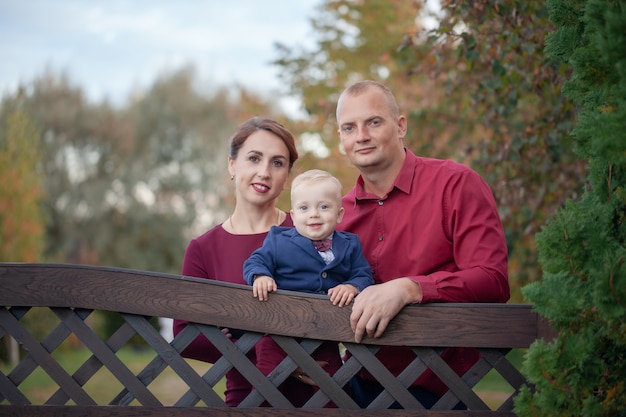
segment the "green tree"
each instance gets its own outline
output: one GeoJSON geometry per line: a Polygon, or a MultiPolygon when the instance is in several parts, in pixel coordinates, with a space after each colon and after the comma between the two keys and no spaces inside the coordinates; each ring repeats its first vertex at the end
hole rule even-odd
{"type": "Polygon", "coordinates": [[[589,186],[580,199],[569,201],[537,236],[540,259],[544,271],[543,280],[524,287],[523,293],[541,315],[549,319],[559,334],[552,342],[538,341],[527,351],[523,371],[535,389],[525,388],[516,400],[516,413],[521,416],[610,416],[623,415],[626,402],[626,248],[626,143],[623,132],[626,119],[626,5],[623,1],[581,0],[575,1],[552,0],[548,2],[551,17],[559,29],[548,36],[546,48],[550,55],[573,69],[572,76],[562,89],[579,107],[578,118],[573,134],[578,155],[588,161],[587,175],[589,186]]]}
{"type": "MultiPolygon", "coordinates": [[[[98,111],[104,119],[114,119],[114,111],[104,104],[101,109],[87,103],[80,88],[72,85],[65,75],[57,75],[49,71],[23,87],[23,109],[38,127],[40,132],[39,141],[41,152],[41,168],[46,199],[44,205],[47,215],[45,258],[52,261],[84,263],[96,263],[93,254],[88,254],[86,249],[79,245],[81,239],[87,240],[91,239],[91,234],[82,228],[81,220],[93,214],[92,206],[100,207],[105,193],[104,180],[96,181],[97,172],[94,168],[95,162],[103,152],[100,132],[109,132],[117,128],[112,121],[108,127],[105,120],[99,123],[98,111]],[[93,204],[87,203],[91,200],[95,200],[93,204]]],[[[5,102],[9,105],[15,99],[7,95],[5,102]]]]}

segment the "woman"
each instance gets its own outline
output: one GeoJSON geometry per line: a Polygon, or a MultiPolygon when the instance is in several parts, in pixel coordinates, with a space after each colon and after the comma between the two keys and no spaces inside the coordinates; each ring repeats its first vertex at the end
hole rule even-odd
{"type": "MultiPolygon", "coordinates": [[[[277,225],[293,227],[293,223],[289,215],[275,206],[277,199],[285,186],[292,167],[298,156],[293,135],[279,123],[269,119],[254,117],[241,125],[231,139],[228,161],[228,169],[235,186],[236,203],[233,213],[223,222],[190,242],[185,253],[182,271],[183,276],[211,279],[245,285],[242,272],[243,264],[253,251],[261,246],[271,226],[277,225]]],[[[252,387],[236,369],[231,369],[226,375],[225,401],[228,406],[235,407],[250,393],[252,387]]],[[[213,363],[221,356],[220,352],[201,334],[183,352],[183,356],[213,363]]],[[[184,321],[174,320],[173,331],[176,336],[188,323],[184,321]]],[[[255,362],[254,349],[247,355],[255,362]]]]}

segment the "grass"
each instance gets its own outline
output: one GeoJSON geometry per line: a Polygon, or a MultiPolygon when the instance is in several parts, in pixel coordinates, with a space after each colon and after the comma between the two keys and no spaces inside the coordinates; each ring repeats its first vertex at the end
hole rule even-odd
{"type": "MultiPolygon", "coordinates": [[[[168,367],[147,387],[163,405],[173,405],[188,389],[187,385],[183,382],[171,368],[168,367]]],[[[82,388],[100,405],[107,404],[119,394],[124,388],[120,382],[103,366],[82,388]]],[[[46,372],[38,367],[18,387],[35,406],[43,404],[58,390],[58,386],[46,372]]],[[[117,355],[135,375],[139,372],[155,357],[156,353],[148,350],[126,348],[119,351],[117,355]]],[[[85,349],[67,349],[60,351],[55,351],[52,355],[65,370],[71,375],[89,358],[90,352],[85,349]]],[[[187,360],[201,377],[209,369],[210,364],[193,360],[187,360]]],[[[222,379],[213,389],[223,398],[225,384],[222,379]]],[[[10,371],[9,365],[1,364],[0,368],[5,375],[10,371]]],[[[3,400],[0,404],[8,404],[8,400],[3,400]]],[[[140,405],[136,400],[130,405],[140,405]]],[[[71,400],[67,404],[74,404],[71,400]]]]}
{"type": "MultiPolygon", "coordinates": [[[[123,390],[123,386],[104,366],[93,376],[83,388],[99,405],[107,404],[123,390]]],[[[167,367],[147,388],[165,405],[173,405],[188,389],[186,384],[178,377],[174,371],[167,367]]],[[[58,385],[39,367],[20,384],[19,388],[30,401],[36,405],[44,404],[58,389],[58,385]]],[[[496,371],[492,370],[474,388],[483,401],[493,409],[497,409],[513,392],[512,388],[496,371]]],[[[76,349],[55,350],[52,355],[65,370],[71,375],[88,359],[90,352],[85,349],[76,349]]],[[[124,348],[116,354],[136,375],[156,356],[154,351],[128,348],[124,348]]],[[[506,356],[518,369],[523,360],[523,350],[513,350],[506,356]]],[[[201,377],[209,369],[210,364],[188,359],[189,363],[201,377]]],[[[223,379],[213,389],[222,397],[225,388],[223,379]]],[[[0,364],[0,368],[5,375],[11,370],[7,364],[0,364]]],[[[5,398],[0,405],[9,403],[5,398]]],[[[130,405],[138,405],[136,400],[130,405]]],[[[67,404],[74,404],[69,400],[67,404]]]]}
{"type": "MultiPolygon", "coordinates": [[[[492,410],[496,410],[514,391],[511,385],[496,371],[492,369],[474,388],[474,390],[478,395],[492,410]]],[[[506,358],[518,369],[520,369],[523,359],[525,349],[513,349],[507,354],[506,358]]]]}

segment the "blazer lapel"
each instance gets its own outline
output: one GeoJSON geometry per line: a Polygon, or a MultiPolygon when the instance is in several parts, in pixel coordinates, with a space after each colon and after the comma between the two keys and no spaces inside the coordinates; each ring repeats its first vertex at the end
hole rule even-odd
{"type": "Polygon", "coordinates": [[[323,260],[315,248],[310,239],[303,236],[298,233],[295,228],[290,230],[291,234],[290,240],[294,245],[298,247],[304,252],[313,257],[322,261],[323,263],[323,260]]]}

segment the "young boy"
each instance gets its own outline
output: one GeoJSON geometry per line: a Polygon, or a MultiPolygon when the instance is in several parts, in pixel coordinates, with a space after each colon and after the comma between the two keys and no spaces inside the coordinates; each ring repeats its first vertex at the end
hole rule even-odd
{"type": "MultiPolygon", "coordinates": [[[[334,230],[336,226],[342,219],[345,210],[341,207],[342,193],[340,182],[326,171],[318,170],[309,170],[296,177],[291,185],[291,215],[295,228],[272,226],[261,248],[257,249],[244,264],[244,280],[253,287],[253,295],[261,301],[267,300],[269,293],[278,289],[328,294],[333,305],[341,307],[349,304],[360,291],[374,283],[369,265],[362,252],[362,248],[358,235],[334,230]]],[[[257,345],[257,366],[266,376],[285,358],[285,352],[269,337],[264,337],[257,345]]],[[[305,375],[296,373],[296,379],[303,384],[284,384],[280,388],[295,406],[302,406],[314,391],[313,382],[305,375]]],[[[326,370],[331,376],[342,365],[337,343],[328,342],[321,345],[313,354],[318,363],[326,363],[326,370]]]]}

